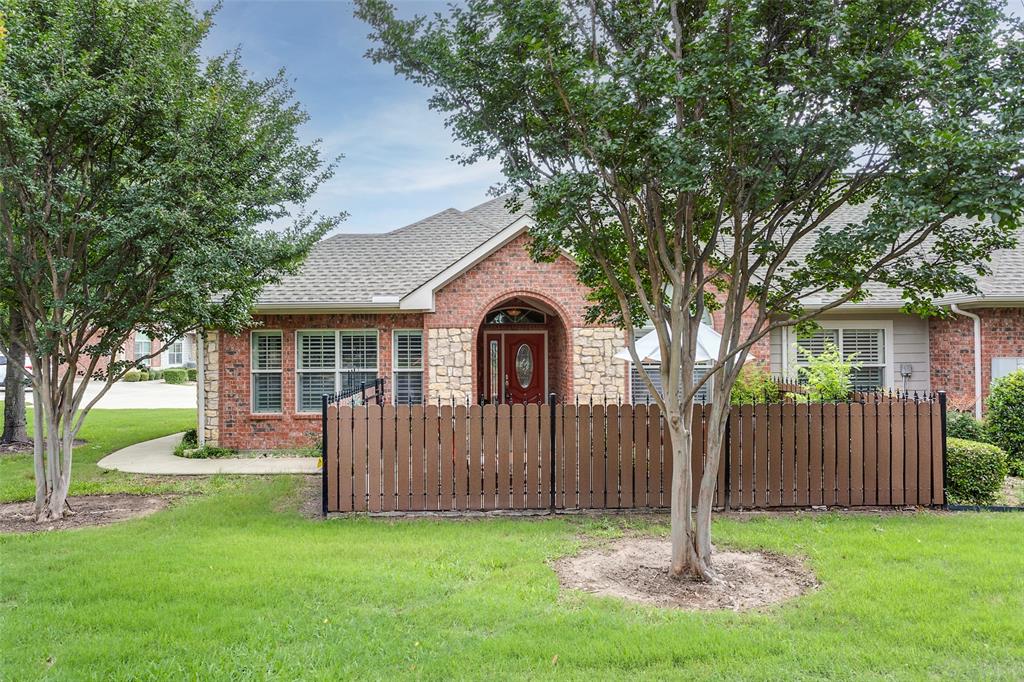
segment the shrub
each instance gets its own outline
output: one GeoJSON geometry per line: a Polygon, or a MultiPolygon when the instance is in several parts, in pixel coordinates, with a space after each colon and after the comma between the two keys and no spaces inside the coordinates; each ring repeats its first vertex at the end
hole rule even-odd
{"type": "Polygon", "coordinates": [[[730,395],[730,402],[734,405],[742,405],[768,401],[773,402],[778,400],[780,392],[779,386],[772,378],[766,368],[757,364],[748,364],[741,369],[730,395]]]}
{"type": "Polygon", "coordinates": [[[163,375],[163,371],[158,369],[150,368],[149,373],[150,380],[153,381],[160,380],[163,375]]]}
{"type": "Polygon", "coordinates": [[[139,376],[139,381],[148,381],[150,380],[150,376],[149,372],[145,371],[142,371],[139,376]]]}
{"type": "Polygon", "coordinates": [[[196,448],[198,444],[197,428],[191,428],[184,432],[182,440],[176,447],[173,453],[178,456],[185,456],[185,451],[196,448]]]}
{"type": "Polygon", "coordinates": [[[1009,374],[997,380],[993,385],[987,400],[986,428],[990,441],[1004,450],[1007,456],[1010,472],[1016,476],[1024,476],[1024,368],[1009,374]]]}
{"type": "Polygon", "coordinates": [[[182,384],[186,383],[188,376],[186,370],[181,368],[169,368],[164,371],[163,374],[164,381],[169,384],[182,384]]]}
{"type": "Polygon", "coordinates": [[[990,444],[954,438],[947,438],[947,493],[951,501],[964,504],[990,504],[995,501],[1007,474],[1006,454],[999,448],[990,444]]]}
{"type": "Polygon", "coordinates": [[[211,446],[203,446],[205,447],[184,450],[181,456],[188,458],[225,458],[234,456],[235,452],[234,450],[227,448],[211,446]]]}
{"type": "Polygon", "coordinates": [[[139,382],[142,374],[143,373],[138,370],[133,369],[126,372],[122,378],[123,381],[128,382],[139,382]]]}
{"type": "Polygon", "coordinates": [[[189,368],[187,371],[187,375],[188,381],[193,382],[197,381],[197,369],[193,368],[189,368]]]}
{"type": "Polygon", "coordinates": [[[947,437],[980,442],[988,442],[988,437],[983,423],[974,418],[972,414],[962,411],[952,410],[947,413],[947,437]]]}
{"type": "Polygon", "coordinates": [[[852,389],[851,373],[858,365],[843,359],[836,345],[830,341],[825,341],[822,353],[816,356],[808,350],[801,347],[797,349],[807,362],[806,366],[798,366],[797,371],[801,382],[807,386],[806,394],[790,393],[786,396],[797,402],[844,401],[850,396],[852,389]]]}

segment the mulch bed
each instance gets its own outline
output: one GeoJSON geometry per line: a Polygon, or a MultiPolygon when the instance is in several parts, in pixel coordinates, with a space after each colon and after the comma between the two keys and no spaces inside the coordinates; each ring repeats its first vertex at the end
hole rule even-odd
{"type": "MultiPolygon", "coordinates": [[[[13,442],[15,443],[0,444],[0,456],[6,455],[29,454],[33,452],[33,442],[13,442]]],[[[73,446],[77,447],[86,443],[86,441],[81,439],[74,439],[73,446]]]]}
{"type": "Polygon", "coordinates": [[[6,503],[0,505],[0,533],[26,533],[73,529],[82,527],[106,525],[134,518],[144,517],[166,508],[176,496],[170,495],[138,495],[116,494],[114,495],[92,495],[69,498],[68,501],[73,513],[56,522],[36,523],[32,502],[6,503]]]}
{"type": "Polygon", "coordinates": [[[563,588],[576,589],[602,596],[609,596],[658,607],[700,611],[707,610],[743,611],[760,608],[792,599],[817,588],[818,583],[814,575],[799,559],[767,552],[749,552],[730,550],[716,551],[713,555],[713,565],[718,580],[712,583],[669,577],[669,565],[671,550],[670,542],[667,538],[627,537],[609,544],[558,560],[553,566],[563,588]]]}

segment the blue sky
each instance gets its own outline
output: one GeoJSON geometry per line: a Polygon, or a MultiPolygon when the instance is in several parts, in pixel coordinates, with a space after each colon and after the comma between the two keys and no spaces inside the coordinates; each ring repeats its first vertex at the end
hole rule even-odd
{"type": "MultiPolygon", "coordinates": [[[[334,177],[311,199],[309,207],[326,214],[350,213],[339,231],[361,232],[393,230],[449,207],[465,209],[488,199],[487,190],[502,178],[497,163],[480,163],[466,168],[447,159],[460,149],[443,126],[443,117],[427,108],[428,91],[393,74],[390,65],[374,65],[362,56],[368,47],[367,27],[353,16],[353,3],[328,0],[225,0],[204,49],[209,55],[240,47],[245,65],[256,77],[266,77],[284,66],[293,81],[297,96],[312,117],[301,133],[306,141],[321,137],[326,157],[344,154],[334,177]]],[[[395,3],[403,15],[426,14],[445,8],[442,3],[406,0],[395,3]]],[[[1024,0],[1008,0],[1011,12],[1024,16],[1024,0]]],[[[212,6],[212,1],[197,0],[200,10],[212,6]]]]}
{"type": "MultiPolygon", "coordinates": [[[[489,199],[488,189],[502,178],[497,163],[463,167],[447,158],[460,149],[443,126],[443,117],[427,108],[428,91],[395,75],[389,65],[375,65],[362,56],[369,46],[367,26],[352,16],[353,6],[350,2],[299,0],[226,0],[217,16],[204,50],[211,55],[240,46],[243,62],[255,77],[270,76],[283,66],[292,80],[298,98],[311,116],[301,133],[306,140],[321,138],[326,157],[344,154],[334,177],[311,199],[309,207],[328,214],[349,212],[339,231],[354,232],[384,231],[397,228],[449,207],[468,208],[489,199]]],[[[441,3],[407,2],[398,4],[403,14],[430,13],[444,8],[441,3]]],[[[200,1],[197,6],[204,10],[214,3],[200,1]]]]}

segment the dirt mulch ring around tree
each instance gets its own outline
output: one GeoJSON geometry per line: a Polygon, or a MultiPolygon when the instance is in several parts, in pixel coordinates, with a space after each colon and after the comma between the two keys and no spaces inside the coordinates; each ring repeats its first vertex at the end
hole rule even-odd
{"type": "Polygon", "coordinates": [[[716,551],[712,558],[719,582],[709,583],[692,580],[670,578],[668,569],[672,546],[667,538],[629,537],[555,561],[554,567],[563,588],[576,589],[602,596],[616,597],[652,606],[690,610],[722,610],[743,611],[760,608],[792,599],[817,588],[818,583],[813,573],[797,558],[765,552],[748,552],[732,550],[716,551]]]}
{"type": "MultiPolygon", "coordinates": [[[[12,443],[0,444],[0,456],[7,455],[32,454],[34,447],[33,442],[14,442],[12,443]]],[[[86,444],[86,441],[81,439],[74,439],[73,446],[76,447],[86,444]]]]}
{"type": "Polygon", "coordinates": [[[0,533],[25,533],[72,529],[81,527],[106,525],[130,519],[144,517],[166,508],[176,496],[170,495],[135,495],[118,494],[114,495],[92,495],[69,498],[69,504],[74,513],[59,521],[54,522],[36,523],[31,502],[8,503],[0,504],[0,533]]]}

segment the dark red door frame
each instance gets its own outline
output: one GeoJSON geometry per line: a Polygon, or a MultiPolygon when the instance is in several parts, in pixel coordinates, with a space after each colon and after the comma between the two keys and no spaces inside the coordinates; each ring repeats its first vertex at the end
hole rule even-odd
{"type": "Polygon", "coordinates": [[[526,389],[528,401],[543,403],[547,394],[548,380],[548,348],[546,331],[506,330],[485,332],[482,356],[480,360],[483,371],[483,396],[487,402],[523,402],[523,397],[515,372],[515,354],[521,344],[525,343],[532,348],[534,366],[533,375],[534,379],[526,389]],[[496,341],[497,357],[497,382],[494,381],[494,370],[491,363],[492,341],[496,341]],[[515,386],[509,386],[505,384],[506,377],[515,386]]]}

